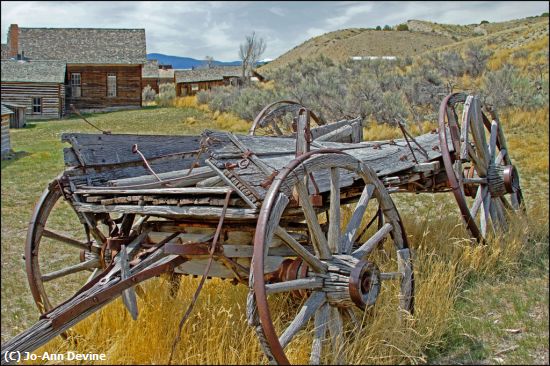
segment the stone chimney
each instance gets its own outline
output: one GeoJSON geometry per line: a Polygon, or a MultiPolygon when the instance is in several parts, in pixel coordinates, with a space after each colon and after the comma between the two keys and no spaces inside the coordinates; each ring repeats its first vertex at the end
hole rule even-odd
{"type": "Polygon", "coordinates": [[[7,38],[8,40],[8,56],[9,58],[16,57],[18,57],[17,56],[19,52],[18,46],[19,36],[19,29],[17,24],[11,24],[9,29],[7,38]]]}

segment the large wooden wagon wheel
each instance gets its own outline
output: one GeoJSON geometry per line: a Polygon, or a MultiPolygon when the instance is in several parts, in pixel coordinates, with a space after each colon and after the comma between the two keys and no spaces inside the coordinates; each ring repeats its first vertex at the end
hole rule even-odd
{"type": "Polygon", "coordinates": [[[332,150],[320,150],[304,154],[294,160],[279,173],[267,193],[259,215],[254,241],[254,250],[247,311],[249,323],[255,327],[263,349],[270,361],[285,364],[289,362],[284,350],[300,331],[312,321],[313,325],[310,360],[311,364],[344,362],[345,348],[350,342],[344,338],[352,326],[359,326],[360,312],[370,309],[377,301],[389,301],[396,311],[402,310],[412,313],[414,300],[414,283],[411,258],[407,240],[401,220],[392,200],[373,170],[350,155],[332,150]],[[340,216],[342,192],[340,182],[341,174],[351,172],[365,185],[359,185],[361,193],[349,222],[344,226],[340,216]],[[297,256],[285,259],[279,273],[266,273],[264,265],[268,251],[267,243],[271,243],[274,235],[281,239],[297,256]],[[361,230],[361,222],[369,204],[377,210],[379,205],[385,217],[385,223],[364,242],[356,243],[361,230]],[[323,200],[328,201],[328,230],[325,236],[317,215],[327,207],[317,211],[312,204],[310,195],[315,189],[310,177],[319,182],[324,181],[329,191],[323,195],[323,200]],[[296,230],[288,222],[283,213],[288,206],[296,207],[296,197],[306,223],[310,243],[297,242],[293,235],[296,230]],[[298,308],[282,315],[279,326],[275,327],[272,297],[281,296],[281,292],[304,300],[298,308]],[[376,264],[377,253],[375,249],[387,235],[386,245],[393,245],[392,259],[376,264]]]}
{"type": "Polygon", "coordinates": [[[99,225],[92,229],[64,198],[60,187],[57,181],[53,181],[42,195],[34,210],[28,229],[25,248],[25,258],[27,275],[32,296],[41,313],[47,312],[67,299],[75,293],[87,282],[100,273],[102,268],[105,264],[105,258],[100,255],[102,242],[98,235],[106,236],[108,232],[107,225],[104,229],[105,234],[101,233],[99,225]]]}
{"type": "MultiPolygon", "coordinates": [[[[297,102],[288,100],[281,100],[267,105],[255,118],[249,131],[249,135],[264,136],[291,136],[296,133],[296,128],[293,122],[294,117],[296,117],[299,110],[305,106],[297,102]]],[[[325,124],[315,113],[311,112],[310,113],[312,120],[318,125],[325,124]]]]}
{"type": "Polygon", "coordinates": [[[518,172],[511,161],[502,126],[494,112],[490,120],[482,110],[482,106],[478,96],[468,96],[463,93],[455,93],[446,97],[441,104],[439,112],[439,130],[442,155],[448,179],[467,227],[471,233],[479,242],[491,235],[503,232],[507,229],[511,216],[524,208],[518,172]],[[457,113],[457,106],[463,105],[460,121],[457,113]],[[447,144],[450,140],[454,150],[451,154],[447,144]]]}

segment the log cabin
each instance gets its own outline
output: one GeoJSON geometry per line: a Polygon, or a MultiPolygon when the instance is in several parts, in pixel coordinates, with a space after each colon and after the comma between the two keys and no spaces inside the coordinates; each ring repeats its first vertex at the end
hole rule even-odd
{"type": "Polygon", "coordinates": [[[0,144],[1,150],[1,158],[2,160],[8,156],[11,150],[11,147],[9,131],[10,118],[14,112],[2,104],[1,107],[1,140],[0,144]]]}
{"type": "Polygon", "coordinates": [[[16,106],[24,106],[25,116],[17,116],[11,127],[16,128],[24,127],[24,117],[28,119],[51,119],[60,118],[64,115],[65,100],[66,63],[58,61],[30,61],[2,60],[1,65],[1,95],[2,103],[16,106]]]}
{"type": "Polygon", "coordinates": [[[65,113],[71,103],[81,111],[106,111],[120,109],[141,108],[142,67],[146,60],[145,29],[63,28],[20,28],[15,24],[11,24],[8,34],[7,46],[8,57],[19,59],[23,58],[31,61],[50,60],[62,61],[66,63],[65,93],[65,113]]]}
{"type": "Polygon", "coordinates": [[[213,68],[208,68],[189,70],[175,70],[175,74],[176,92],[177,96],[185,96],[194,95],[201,90],[209,90],[214,87],[229,85],[239,85],[242,74],[242,70],[241,67],[215,67],[213,68]]]}

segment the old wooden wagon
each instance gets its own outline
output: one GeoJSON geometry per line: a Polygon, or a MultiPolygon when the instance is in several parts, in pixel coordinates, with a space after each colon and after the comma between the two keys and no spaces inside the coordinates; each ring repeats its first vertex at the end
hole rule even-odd
{"type": "Polygon", "coordinates": [[[510,216],[522,210],[522,198],[517,171],[512,165],[501,125],[495,112],[488,117],[478,97],[457,93],[444,98],[439,113],[439,129],[413,138],[402,125],[404,139],[363,142],[361,119],[325,124],[308,110],[293,102],[277,102],[265,108],[254,122],[250,135],[238,135],[226,132],[206,131],[200,136],[147,136],[100,134],[66,134],[61,138],[72,145],[64,150],[67,169],[45,189],[29,224],[25,253],[30,290],[42,315],[36,324],[2,346],[2,363],[7,352],[33,350],[121,295],[134,319],[138,314],[134,287],[140,282],[163,273],[224,278],[249,287],[247,315],[270,362],[289,363],[284,349],[311,319],[315,326],[311,336],[311,363],[319,363],[326,356],[346,353],[342,330],[383,298],[395,302],[395,312],[414,313],[414,274],[410,247],[403,223],[390,194],[400,192],[452,192],[473,239],[482,242],[485,237],[506,229],[510,216]],[[300,300],[279,332],[274,325],[270,298],[287,294],[300,300]],[[290,111],[297,116],[285,125],[283,115],[290,111]],[[332,342],[322,343],[327,333],[332,342]]]}

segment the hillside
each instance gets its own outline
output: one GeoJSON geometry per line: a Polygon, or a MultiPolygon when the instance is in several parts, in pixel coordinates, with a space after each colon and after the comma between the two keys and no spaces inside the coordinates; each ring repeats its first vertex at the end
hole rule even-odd
{"type": "Polygon", "coordinates": [[[337,62],[343,61],[355,56],[395,56],[402,57],[419,55],[430,50],[443,48],[447,49],[466,43],[471,40],[477,40],[488,43],[497,42],[499,47],[513,47],[548,36],[548,17],[531,17],[503,22],[463,25],[436,23],[418,20],[408,20],[409,31],[379,31],[362,28],[343,29],[312,38],[295,47],[260,69],[265,72],[276,69],[300,58],[314,58],[321,54],[337,62]]]}
{"type": "Polygon", "coordinates": [[[434,47],[438,47],[454,42],[450,37],[437,34],[409,32],[387,31],[378,31],[361,28],[354,28],[335,31],[312,38],[297,46],[261,68],[263,70],[274,69],[294,61],[299,58],[314,58],[321,54],[335,61],[344,61],[354,56],[413,56],[424,52],[434,47]]]}

